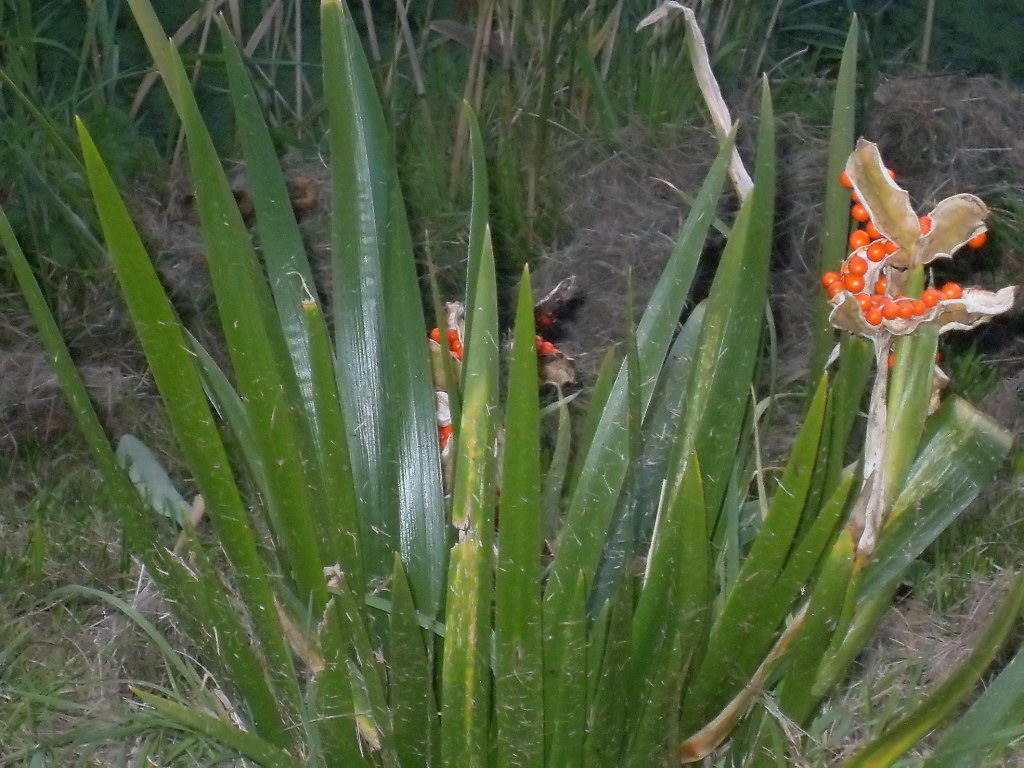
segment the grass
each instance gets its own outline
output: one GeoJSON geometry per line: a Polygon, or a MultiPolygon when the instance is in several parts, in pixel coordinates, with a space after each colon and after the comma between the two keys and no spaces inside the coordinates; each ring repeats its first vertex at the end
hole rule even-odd
{"type": "MultiPolygon", "coordinates": [[[[38,741],[52,741],[54,751],[39,764],[126,764],[150,754],[162,764],[216,763],[225,754],[201,739],[186,738],[130,703],[126,685],[145,683],[192,707],[198,702],[217,712],[216,691],[195,681],[202,669],[176,667],[138,627],[105,604],[79,596],[55,601],[52,590],[66,584],[93,585],[129,596],[139,577],[120,528],[101,494],[102,479],[81,460],[83,446],[70,439],[58,445],[22,446],[4,470],[9,479],[0,506],[16,512],[5,516],[0,578],[7,608],[0,637],[0,742],[11,755],[30,764],[38,741]],[[121,725],[98,754],[61,736],[110,723],[121,725]]],[[[621,38],[602,37],[603,23],[617,8],[609,3],[585,23],[567,22],[554,42],[528,22],[519,29],[529,40],[519,69],[507,74],[490,65],[481,81],[476,102],[484,122],[483,145],[493,170],[490,188],[498,269],[511,276],[555,235],[569,180],[551,173],[569,148],[593,140],[615,150],[622,137],[613,127],[631,120],[673,126],[692,120],[694,110],[677,97],[686,62],[667,41],[627,35],[637,19],[620,21],[621,38]],[[546,46],[558,44],[571,54],[545,57],[546,46]]],[[[474,81],[466,75],[472,50],[450,42],[436,42],[419,61],[427,88],[423,97],[410,93],[412,56],[398,44],[400,33],[383,27],[380,35],[393,34],[392,53],[374,71],[399,131],[398,147],[418,251],[443,267],[446,288],[455,287],[467,244],[469,188],[459,138],[459,100],[474,81]]],[[[1013,490],[989,514],[963,520],[924,555],[930,569],[913,581],[920,598],[938,612],[959,608],[971,594],[970,584],[1020,560],[1019,499],[1013,490]]],[[[912,664],[898,671],[866,672],[811,727],[811,740],[830,756],[852,741],[875,735],[917,700],[916,676],[923,673],[912,664]],[[884,698],[892,687],[911,692],[909,699],[884,698]]],[[[790,25],[789,3],[782,3],[777,36],[758,54],[728,44],[766,21],[755,13],[702,17],[707,28],[716,30],[722,43],[716,64],[737,86],[747,82],[756,61],[767,61],[792,92],[832,71],[834,42],[827,34],[812,39],[818,53],[804,69],[788,58],[786,39],[807,33],[790,25]]],[[[316,47],[293,16],[299,35],[277,27],[254,64],[270,83],[271,124],[281,144],[309,142],[321,108],[303,96],[303,67],[290,68],[287,60],[316,47]]],[[[90,274],[96,269],[81,253],[99,253],[82,233],[96,228],[34,198],[18,225],[38,260],[49,259],[54,275],[73,267],[90,274]]],[[[101,13],[117,7],[100,3],[92,23],[93,38],[81,44],[74,102],[109,106],[124,97],[121,85],[135,82],[139,69],[109,70],[112,39],[101,13]]],[[[44,200],[71,199],[70,210],[84,209],[82,175],[35,135],[35,122],[23,111],[7,137],[7,150],[46,179],[61,179],[44,200]]],[[[88,122],[101,143],[106,132],[112,141],[137,126],[149,137],[110,154],[122,168],[116,175],[130,179],[155,162],[149,148],[157,133],[176,122],[151,100],[152,114],[127,122],[119,110],[97,111],[88,122]]],[[[971,357],[957,358],[965,394],[975,397],[990,383],[971,357]]],[[[7,70],[24,87],[39,82],[31,53],[7,70]]],[[[54,124],[66,120],[68,101],[58,94],[43,107],[54,124]]],[[[173,156],[177,128],[155,143],[173,156]]],[[[204,79],[220,62],[190,57],[190,66],[201,62],[204,79]]],[[[174,625],[160,624],[176,645],[183,642],[174,625]]],[[[36,21],[21,4],[21,29],[36,21]]],[[[246,30],[263,18],[252,10],[246,30]]],[[[217,131],[216,106],[206,105],[217,131]]],[[[802,104],[820,115],[822,103],[802,104]]],[[[230,146],[226,132],[214,138],[230,146]]],[[[51,29],[40,22],[40,39],[51,29]]],[[[799,107],[799,96],[785,97],[799,107]]]]}

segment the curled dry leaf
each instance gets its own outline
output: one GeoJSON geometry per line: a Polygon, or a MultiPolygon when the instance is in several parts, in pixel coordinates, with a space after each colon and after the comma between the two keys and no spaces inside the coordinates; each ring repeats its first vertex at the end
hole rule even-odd
{"type": "Polygon", "coordinates": [[[887,261],[889,265],[902,269],[927,264],[937,258],[948,258],[974,237],[986,231],[984,221],[988,214],[987,206],[976,196],[968,194],[957,194],[942,200],[929,215],[931,229],[922,234],[921,222],[912,208],[908,193],[896,183],[883,163],[877,147],[873,142],[859,138],[856,148],[847,162],[846,171],[858,200],[865,207],[877,231],[900,247],[887,261]]]}
{"type": "Polygon", "coordinates": [[[910,203],[909,194],[895,183],[882,161],[876,144],[862,138],[858,140],[856,148],[849,158],[846,167],[846,172],[861,203],[867,210],[878,231],[901,248],[906,258],[915,249],[920,236],[920,223],[910,203]]]}
{"type": "Polygon", "coordinates": [[[988,214],[988,207],[976,196],[968,194],[958,194],[940,201],[929,215],[932,227],[928,234],[921,237],[915,264],[927,264],[937,258],[951,258],[952,254],[976,236],[986,231],[984,220],[988,214]]]}
{"type": "Polygon", "coordinates": [[[835,305],[830,315],[830,322],[834,327],[871,338],[885,332],[895,336],[909,335],[924,323],[937,323],[940,333],[952,330],[969,330],[1010,309],[1015,301],[1015,288],[1005,287],[996,292],[975,288],[964,288],[962,298],[942,300],[922,314],[908,319],[900,317],[885,319],[878,325],[872,325],[867,322],[860,306],[851,293],[845,291],[835,296],[835,305]]]}

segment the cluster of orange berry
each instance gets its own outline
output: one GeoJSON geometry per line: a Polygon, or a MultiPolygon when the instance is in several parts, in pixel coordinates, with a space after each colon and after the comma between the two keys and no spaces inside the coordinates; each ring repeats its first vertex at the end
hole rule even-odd
{"type": "MultiPolygon", "coordinates": [[[[883,320],[908,319],[922,315],[943,299],[960,299],[964,293],[957,283],[949,282],[938,288],[927,288],[918,299],[900,294],[892,298],[887,294],[888,280],[883,274],[871,285],[865,285],[870,263],[878,263],[899,250],[899,246],[882,235],[870,219],[870,214],[858,197],[848,174],[844,171],[840,176],[840,183],[851,190],[852,206],[851,217],[864,226],[853,231],[848,240],[852,253],[842,264],[839,272],[827,272],[820,279],[830,300],[842,291],[848,291],[858,303],[868,324],[878,326],[883,320]]],[[[927,215],[919,219],[922,236],[931,232],[932,222],[927,215]]],[[[979,248],[985,243],[986,233],[982,232],[967,243],[971,248],[979,248]]],[[[894,171],[886,169],[891,178],[895,179],[894,171]]]]}
{"type": "MultiPolygon", "coordinates": [[[[447,339],[449,350],[456,359],[461,362],[463,359],[463,344],[459,334],[454,328],[447,331],[447,339]]],[[[536,344],[538,355],[544,356],[553,354],[558,351],[556,346],[538,335],[536,337],[536,344]]],[[[430,331],[430,338],[440,345],[441,339],[439,328],[435,327],[430,331]]]]}
{"type": "MultiPolygon", "coordinates": [[[[454,329],[447,330],[447,339],[449,350],[456,359],[461,362],[463,358],[464,351],[462,341],[459,332],[454,329]]],[[[430,339],[439,344],[441,341],[440,331],[438,327],[434,327],[429,334],[430,339]]]]}

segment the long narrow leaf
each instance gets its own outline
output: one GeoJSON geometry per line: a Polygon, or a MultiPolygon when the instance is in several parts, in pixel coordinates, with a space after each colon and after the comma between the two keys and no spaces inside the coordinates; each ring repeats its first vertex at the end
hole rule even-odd
{"type": "MultiPolygon", "coordinates": [[[[570,500],[546,592],[546,609],[555,617],[565,612],[561,601],[568,599],[581,572],[590,580],[595,574],[627,467],[622,445],[627,435],[628,379],[624,362],[619,371],[600,416],[570,500]]],[[[637,331],[637,344],[641,384],[643,388],[642,412],[647,411],[656,378],[668,350],[674,325],[681,312],[728,168],[731,142],[727,142],[714,163],[683,227],[676,246],[637,331]]]]}
{"type": "Polygon", "coordinates": [[[496,708],[497,730],[497,765],[502,766],[541,766],[543,758],[543,741],[536,736],[543,731],[543,705],[540,554],[542,541],[540,496],[539,423],[537,388],[537,355],[534,335],[532,298],[528,271],[524,271],[520,292],[511,359],[505,422],[509,425],[503,451],[502,486],[495,586],[495,697],[502,705],[496,708]]]}
{"type": "MultiPolygon", "coordinates": [[[[257,551],[255,535],[248,524],[242,501],[181,328],[115,186],[84,126],[78,125],[86,166],[107,242],[121,286],[176,437],[194,473],[223,546],[234,567],[246,603],[250,608],[272,670],[291,705],[297,706],[297,693],[289,673],[290,657],[273,610],[272,589],[257,551]]],[[[277,706],[269,700],[269,691],[259,691],[258,679],[234,681],[250,688],[251,705],[270,719],[277,706]]],[[[281,722],[267,727],[281,728],[281,722]]]]}
{"type": "Polygon", "coordinates": [[[329,139],[332,169],[332,257],[334,320],[340,389],[346,422],[352,431],[351,457],[362,503],[361,532],[366,563],[373,566],[367,577],[385,578],[390,574],[391,551],[400,550],[418,609],[433,614],[441,603],[447,545],[433,397],[426,345],[426,331],[407,226],[390,145],[390,135],[352,19],[339,0],[324,0],[321,7],[325,98],[331,130],[329,139]]]}

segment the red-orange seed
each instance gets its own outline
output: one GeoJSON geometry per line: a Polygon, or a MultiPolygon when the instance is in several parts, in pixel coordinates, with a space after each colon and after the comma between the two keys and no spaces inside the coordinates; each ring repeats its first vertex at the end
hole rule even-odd
{"type": "Polygon", "coordinates": [[[930,217],[926,216],[919,217],[921,231],[922,235],[927,235],[931,231],[932,225],[932,221],[930,217]]]}
{"type": "Polygon", "coordinates": [[[900,308],[898,302],[890,301],[883,306],[881,310],[884,318],[887,320],[893,320],[900,316],[900,308]]]}
{"type": "Polygon", "coordinates": [[[870,237],[874,240],[876,240],[882,237],[882,235],[877,229],[872,221],[868,221],[865,226],[865,230],[870,237]]]}
{"type": "Polygon", "coordinates": [[[883,241],[877,240],[869,245],[867,251],[867,256],[869,260],[876,263],[884,259],[886,253],[883,241]]]}
{"type": "Polygon", "coordinates": [[[963,292],[961,286],[953,282],[949,282],[942,286],[941,291],[946,299],[958,299],[962,298],[963,292]]]}
{"type": "Polygon", "coordinates": [[[913,314],[916,316],[922,315],[926,312],[927,308],[925,302],[921,299],[916,299],[912,301],[913,310],[913,314]]]}
{"type": "Polygon", "coordinates": [[[846,171],[842,171],[840,175],[839,180],[842,185],[847,188],[852,188],[852,182],[846,171]]]}
{"type": "Polygon", "coordinates": [[[866,231],[859,229],[850,234],[848,242],[851,249],[856,250],[869,244],[872,239],[866,231]]]}
{"type": "Polygon", "coordinates": [[[439,328],[436,327],[431,330],[430,335],[430,339],[440,344],[440,333],[439,328]]]}
{"type": "Polygon", "coordinates": [[[849,274],[859,276],[866,274],[868,267],[867,261],[862,256],[852,255],[846,261],[847,270],[849,274]]]}
{"type": "Polygon", "coordinates": [[[987,232],[983,231],[971,239],[967,243],[969,247],[974,248],[979,248],[983,246],[987,239],[987,232]]]}
{"type": "Polygon", "coordinates": [[[875,293],[879,295],[884,295],[887,289],[887,278],[883,276],[876,282],[875,287],[875,293]]]}
{"type": "Polygon", "coordinates": [[[865,314],[865,319],[868,324],[875,326],[879,325],[882,321],[883,318],[882,311],[876,308],[873,308],[865,314]]]}
{"type": "Polygon", "coordinates": [[[898,315],[900,318],[910,320],[914,315],[914,305],[912,300],[904,300],[897,303],[898,311],[898,315]]]}
{"type": "Polygon", "coordinates": [[[844,286],[843,281],[837,280],[828,286],[826,290],[827,294],[830,299],[836,296],[840,292],[844,290],[844,286]]]}
{"type": "Polygon", "coordinates": [[[927,288],[922,294],[921,300],[922,300],[926,307],[930,308],[935,306],[940,300],[944,298],[942,291],[934,288],[927,288]]]}
{"type": "Polygon", "coordinates": [[[447,339],[450,351],[460,362],[463,358],[464,351],[462,342],[456,329],[449,329],[447,333],[447,339]]]}
{"type": "Polygon", "coordinates": [[[860,292],[864,288],[865,282],[862,276],[854,274],[848,274],[843,280],[843,287],[852,293],[860,292]]]}
{"type": "Polygon", "coordinates": [[[827,272],[822,276],[821,281],[822,285],[826,288],[833,283],[841,279],[839,275],[835,272],[827,272]]]}
{"type": "Polygon", "coordinates": [[[888,240],[884,240],[883,243],[885,248],[886,254],[890,255],[894,253],[899,250],[899,246],[895,242],[888,240]]]}
{"type": "Polygon", "coordinates": [[[872,305],[872,297],[865,293],[857,293],[854,297],[860,307],[865,313],[871,309],[872,305]]]}
{"type": "Polygon", "coordinates": [[[866,208],[862,204],[858,203],[853,206],[851,210],[851,216],[857,221],[863,223],[869,220],[870,216],[866,208]]]}

